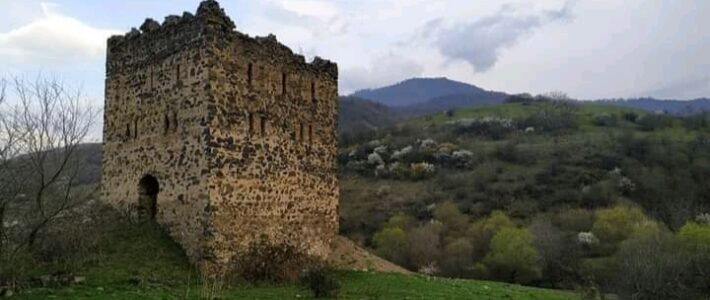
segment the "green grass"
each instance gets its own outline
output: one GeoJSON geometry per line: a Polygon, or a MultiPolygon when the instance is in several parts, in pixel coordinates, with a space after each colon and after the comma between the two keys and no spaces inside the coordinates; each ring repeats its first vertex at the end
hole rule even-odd
{"type": "MultiPolygon", "coordinates": [[[[99,253],[88,256],[77,274],[87,278],[85,283],[57,289],[35,288],[22,291],[12,299],[209,299],[208,295],[218,296],[211,299],[312,299],[311,293],[296,285],[240,285],[224,288],[220,282],[204,283],[196,272],[188,263],[181,249],[158,229],[150,227],[120,229],[109,234],[110,242],[101,247],[99,253]]],[[[502,283],[367,272],[339,271],[336,275],[341,285],[339,299],[554,299],[577,299],[574,293],[526,287],[502,283]]]]}

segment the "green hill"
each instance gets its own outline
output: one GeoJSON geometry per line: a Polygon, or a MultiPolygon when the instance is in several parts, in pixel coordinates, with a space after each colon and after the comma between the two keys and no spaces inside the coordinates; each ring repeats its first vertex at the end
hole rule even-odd
{"type": "MultiPolygon", "coordinates": [[[[636,109],[590,103],[527,100],[519,102],[453,110],[404,121],[366,136],[342,138],[339,159],[341,175],[341,233],[390,260],[411,270],[424,270],[438,275],[525,283],[529,285],[568,289],[590,284],[623,296],[646,292],[660,295],[659,286],[643,274],[662,274],[672,281],[671,264],[663,264],[662,259],[678,259],[677,270],[687,268],[680,252],[666,251],[677,248],[679,232],[697,222],[705,222],[710,202],[710,119],[707,114],[685,117],[651,113],[636,109]],[[526,250],[527,259],[517,258],[518,248],[526,250]],[[654,266],[654,270],[641,270],[639,266],[654,266]],[[514,252],[504,245],[518,246],[514,252]]],[[[672,295],[695,299],[697,290],[679,281],[677,285],[663,287],[672,295]]]]}
{"type": "MultiPolygon", "coordinates": [[[[34,288],[23,290],[11,299],[231,299],[313,299],[311,292],[297,285],[257,285],[239,284],[228,287],[220,281],[203,281],[189,264],[179,246],[174,243],[159,229],[149,226],[134,226],[126,225],[115,229],[99,243],[96,253],[83,258],[76,274],[84,278],[85,282],[57,288],[34,288]]],[[[358,271],[338,271],[335,276],[341,285],[338,299],[535,299],[575,299],[575,294],[492,282],[449,279],[358,271]]]]}

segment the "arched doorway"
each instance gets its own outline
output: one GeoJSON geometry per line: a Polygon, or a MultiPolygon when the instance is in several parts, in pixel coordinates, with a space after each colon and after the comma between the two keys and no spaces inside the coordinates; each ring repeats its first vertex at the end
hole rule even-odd
{"type": "Polygon", "coordinates": [[[139,196],[138,207],[139,217],[143,220],[155,220],[157,212],[157,199],[160,189],[158,180],[154,176],[150,175],[145,175],[139,182],[139,196]]]}

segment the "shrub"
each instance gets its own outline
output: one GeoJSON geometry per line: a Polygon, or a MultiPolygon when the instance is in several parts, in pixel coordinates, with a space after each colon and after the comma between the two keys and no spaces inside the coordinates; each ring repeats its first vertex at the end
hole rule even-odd
{"type": "Polygon", "coordinates": [[[632,112],[624,112],[622,115],[623,119],[629,122],[634,123],[636,122],[639,117],[640,116],[636,113],[632,112]]]}
{"type": "Polygon", "coordinates": [[[591,231],[603,243],[613,246],[633,236],[638,236],[657,232],[661,229],[657,223],[649,219],[640,208],[635,207],[628,205],[618,205],[612,208],[598,210],[596,213],[596,220],[591,231]]]}
{"type": "Polygon", "coordinates": [[[540,257],[537,251],[533,245],[533,239],[528,230],[508,227],[502,229],[495,235],[491,241],[490,251],[483,261],[489,275],[493,278],[510,282],[523,283],[529,283],[542,277],[542,270],[540,266],[540,257]]]}
{"type": "Polygon", "coordinates": [[[600,113],[593,116],[593,123],[597,126],[605,127],[609,127],[616,126],[618,122],[616,115],[607,113],[600,113]]]}
{"type": "Polygon", "coordinates": [[[481,259],[488,253],[490,246],[491,239],[495,236],[497,232],[504,228],[508,228],[515,227],[515,225],[505,213],[501,211],[493,211],[489,217],[478,221],[471,225],[467,231],[466,234],[469,239],[474,242],[474,250],[473,255],[476,260],[481,259]]]}
{"type": "Polygon", "coordinates": [[[407,254],[409,246],[406,232],[400,228],[395,227],[393,228],[384,228],[374,234],[372,241],[377,254],[399,265],[407,265],[408,256],[407,254]]]}
{"type": "Polygon", "coordinates": [[[228,272],[227,279],[234,282],[241,280],[245,280],[252,283],[263,282],[279,283],[286,282],[295,282],[303,271],[317,262],[317,261],[295,246],[287,243],[274,244],[264,240],[251,243],[246,251],[235,256],[232,260],[231,268],[228,272]]]}
{"type": "Polygon", "coordinates": [[[486,117],[478,119],[461,119],[454,121],[448,123],[454,126],[454,132],[458,134],[468,134],[488,137],[495,140],[499,140],[503,138],[507,135],[515,131],[516,127],[512,119],[493,117],[486,117]]]}
{"type": "Polygon", "coordinates": [[[431,266],[440,259],[441,253],[440,245],[442,241],[440,237],[443,227],[440,223],[433,222],[416,228],[409,232],[408,237],[409,247],[409,256],[411,267],[415,270],[421,270],[431,266]]]}
{"type": "Polygon", "coordinates": [[[688,257],[690,266],[689,270],[691,281],[687,284],[694,287],[697,292],[701,293],[710,294],[710,224],[701,224],[690,222],[683,226],[677,233],[677,239],[683,252],[679,256],[688,257]]]}
{"type": "Polygon", "coordinates": [[[553,224],[558,227],[564,230],[574,232],[576,233],[589,231],[591,229],[594,222],[594,212],[586,209],[567,209],[559,212],[554,215],[552,219],[553,224]]]}
{"type": "Polygon", "coordinates": [[[620,296],[625,299],[656,299],[660,300],[671,299],[694,299],[692,290],[685,284],[686,274],[689,268],[687,256],[677,254],[677,246],[670,234],[662,232],[654,234],[631,239],[623,242],[618,252],[615,256],[618,262],[618,272],[613,285],[620,296]]]}
{"type": "Polygon", "coordinates": [[[463,236],[468,226],[468,217],[460,211],[458,207],[453,202],[445,202],[440,204],[435,208],[434,217],[444,225],[443,232],[444,236],[458,237],[463,236]]]}
{"type": "Polygon", "coordinates": [[[427,163],[423,162],[421,163],[410,164],[410,178],[414,180],[420,180],[428,178],[434,175],[436,171],[436,167],[432,164],[427,163]]]}
{"type": "Polygon", "coordinates": [[[636,123],[640,126],[641,130],[648,131],[652,131],[661,129],[666,128],[672,126],[672,118],[668,116],[661,114],[647,114],[637,119],[636,123]]]}
{"type": "Polygon", "coordinates": [[[303,273],[300,279],[300,284],[312,291],[315,298],[332,298],[337,297],[340,286],[340,284],[335,277],[334,271],[328,268],[322,267],[318,267],[312,268],[303,273]]]}
{"type": "Polygon", "coordinates": [[[689,222],[679,230],[677,236],[683,248],[691,253],[706,254],[710,259],[710,225],[691,222],[689,222]]]}
{"type": "Polygon", "coordinates": [[[447,244],[443,252],[441,267],[442,274],[454,277],[466,277],[473,265],[473,260],[472,256],[473,248],[470,241],[464,238],[458,238],[447,244]]]}
{"type": "Polygon", "coordinates": [[[540,101],[534,112],[526,118],[519,121],[518,124],[521,128],[533,127],[544,131],[553,132],[569,129],[574,129],[578,127],[578,116],[579,105],[573,101],[567,100],[553,100],[551,101],[540,101]]]}

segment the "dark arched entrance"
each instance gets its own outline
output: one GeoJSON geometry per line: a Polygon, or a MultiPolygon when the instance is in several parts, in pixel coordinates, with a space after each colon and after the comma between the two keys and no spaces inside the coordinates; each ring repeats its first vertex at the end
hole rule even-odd
{"type": "Polygon", "coordinates": [[[138,205],[139,217],[143,220],[155,220],[157,212],[157,199],[160,189],[158,180],[154,176],[150,175],[146,175],[140,180],[138,188],[139,188],[139,201],[138,205]]]}

